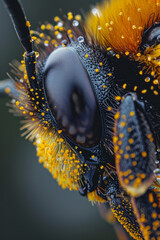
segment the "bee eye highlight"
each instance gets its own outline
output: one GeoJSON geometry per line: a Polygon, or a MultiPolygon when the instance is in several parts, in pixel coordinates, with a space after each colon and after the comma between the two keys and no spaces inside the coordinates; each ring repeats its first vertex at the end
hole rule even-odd
{"type": "Polygon", "coordinates": [[[94,92],[90,82],[89,77],[82,63],[79,58],[78,54],[71,48],[60,48],[51,53],[46,62],[45,69],[45,87],[47,99],[51,110],[59,128],[62,129],[66,136],[70,139],[75,143],[80,145],[84,147],[91,147],[98,144],[100,140],[102,131],[100,114],[94,92]]]}
{"type": "Polygon", "coordinates": [[[144,46],[144,44],[149,46],[156,45],[160,43],[160,24],[158,23],[157,25],[157,23],[152,26],[152,27],[145,31],[142,39],[142,43],[144,46]]]}
{"type": "Polygon", "coordinates": [[[152,41],[156,42],[160,42],[160,25],[159,25],[155,27],[150,31],[150,32],[148,36],[148,41],[150,42],[154,42],[152,41]]]}

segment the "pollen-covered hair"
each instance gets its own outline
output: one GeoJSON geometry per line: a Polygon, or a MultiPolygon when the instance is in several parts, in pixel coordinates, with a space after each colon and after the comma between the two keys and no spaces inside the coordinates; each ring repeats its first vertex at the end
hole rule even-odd
{"type": "MultiPolygon", "coordinates": [[[[39,158],[39,162],[43,163],[44,167],[48,169],[61,186],[63,189],[68,188],[71,190],[78,190],[79,188],[78,182],[82,173],[86,167],[81,164],[76,154],[63,137],[61,129],[57,130],[52,123],[50,110],[44,94],[43,77],[44,77],[41,70],[48,55],[58,47],[60,46],[64,47],[73,40],[77,39],[82,34],[78,28],[81,20],[81,15],[76,15],[74,19],[72,13],[69,13],[65,20],[55,16],[55,26],[49,23],[41,25],[39,30],[35,31],[31,31],[32,38],[38,51],[36,54],[37,69],[38,85],[38,89],[31,88],[30,83],[29,83],[25,66],[25,61],[23,60],[19,63],[15,62],[13,65],[13,72],[16,76],[14,84],[18,92],[17,98],[12,99],[12,104],[13,112],[21,116],[24,116],[23,126],[21,129],[26,137],[32,141],[34,140],[34,143],[37,147],[37,154],[39,158]]],[[[29,22],[26,23],[30,26],[29,22]]]]}
{"type": "Polygon", "coordinates": [[[127,52],[129,53],[136,54],[142,40],[142,36],[145,30],[151,27],[155,22],[160,20],[159,12],[160,12],[160,0],[149,0],[146,2],[143,0],[113,0],[111,2],[106,1],[102,4],[97,6],[97,8],[93,9],[87,18],[86,27],[87,31],[89,32],[89,36],[93,39],[99,44],[106,49],[110,47],[115,50],[115,52],[119,53],[123,53],[127,52]]]}
{"type": "MultiPolygon", "coordinates": [[[[37,155],[39,158],[39,162],[43,164],[43,166],[49,170],[53,177],[63,189],[67,188],[72,191],[73,190],[77,191],[83,183],[82,182],[82,177],[85,172],[90,170],[90,167],[85,162],[80,160],[76,152],[82,153],[80,149],[78,152],[78,146],[75,145],[75,152],[73,146],[72,148],[64,137],[62,129],[55,127],[53,122],[51,109],[45,95],[46,93],[44,85],[44,67],[47,57],[55,50],[60,47],[67,49],[67,45],[74,43],[74,41],[80,42],[85,40],[89,45],[85,31],[81,25],[81,16],[79,15],[74,16],[70,11],[67,15],[61,18],[57,16],[54,18],[55,22],[55,26],[49,23],[42,24],[37,31],[31,31],[32,39],[34,42],[37,49],[36,56],[36,62],[37,72],[36,70],[37,79],[32,81],[36,81],[38,87],[35,89],[31,87],[27,76],[25,60],[23,60],[19,63],[15,62],[13,66],[13,72],[16,76],[14,84],[18,92],[18,95],[12,99],[12,104],[13,112],[25,118],[21,130],[23,130],[22,135],[34,142],[34,144],[37,148],[37,155]]],[[[96,194],[96,190],[93,193],[88,195],[89,200],[93,202],[104,202],[104,200],[96,194]]],[[[101,74],[97,68],[93,70],[93,74],[101,74]]],[[[89,58],[89,56],[84,52],[86,62],[89,58]]],[[[94,158],[94,154],[90,157],[94,158]]],[[[100,64],[101,68],[102,64],[100,64]]]]}
{"type": "MultiPolygon", "coordinates": [[[[159,203],[159,194],[155,194],[159,189],[158,177],[154,172],[157,165],[160,127],[159,109],[156,107],[159,94],[160,72],[160,19],[159,15],[160,7],[160,0],[150,0],[146,3],[142,0],[112,0],[92,9],[86,19],[86,23],[82,22],[80,14],[75,16],[70,12],[65,16],[54,18],[55,24],[47,23],[41,25],[37,31],[29,31],[30,24],[26,19],[21,8],[19,9],[22,16],[24,30],[21,32],[21,21],[17,24],[16,29],[19,33],[20,40],[26,51],[21,62],[13,64],[13,71],[16,76],[14,83],[17,93],[12,101],[12,110],[25,118],[23,125],[24,135],[35,143],[39,160],[51,173],[63,189],[78,190],[81,195],[86,196],[93,203],[109,203],[113,213],[116,218],[130,234],[134,239],[143,239],[137,221],[137,219],[144,234],[144,228],[149,226],[148,222],[143,222],[139,217],[139,212],[144,213],[141,204],[145,193],[148,199],[148,193],[155,193],[154,203],[159,203]],[[37,52],[33,51],[32,42],[33,41],[37,52]]],[[[13,22],[16,26],[15,15],[19,16],[15,7],[11,8],[12,0],[5,0],[10,8],[13,22]]],[[[159,214],[155,214],[150,221],[150,212],[146,218],[153,226],[153,232],[156,231],[153,219],[159,224],[159,214]]],[[[149,211],[156,207],[146,201],[145,214],[149,207],[149,211]]],[[[147,232],[145,239],[150,239],[150,233],[147,232]]],[[[15,0],[16,4],[20,7],[19,2],[15,0]]]]}

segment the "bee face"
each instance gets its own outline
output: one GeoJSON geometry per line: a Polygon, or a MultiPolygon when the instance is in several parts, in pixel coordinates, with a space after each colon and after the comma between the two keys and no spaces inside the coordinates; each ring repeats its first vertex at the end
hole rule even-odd
{"type": "Polygon", "coordinates": [[[20,16],[16,9],[21,10],[18,6],[12,9],[9,2],[5,1],[9,7],[13,19],[16,23],[16,29],[20,39],[26,51],[23,61],[16,66],[16,74],[19,79],[14,83],[20,95],[11,101],[15,111],[26,118],[26,122],[22,129],[27,129],[24,133],[36,146],[39,160],[51,173],[63,189],[67,188],[78,191],[93,202],[109,203],[114,215],[134,239],[158,239],[159,233],[159,194],[159,183],[156,168],[159,168],[159,159],[160,111],[158,103],[159,99],[159,21],[159,12],[160,2],[150,0],[144,7],[144,2],[135,0],[134,2],[121,0],[107,3],[92,10],[88,16],[84,29],[80,14],[75,16],[70,12],[65,16],[55,18],[55,24],[42,24],[39,31],[31,31],[31,38],[29,28],[30,24],[22,15],[21,19],[24,24],[23,32],[13,17],[20,16]],[[33,40],[38,52],[33,51],[31,40],[33,40]],[[152,230],[146,232],[148,225],[152,230]]]}
{"type": "MultiPolygon", "coordinates": [[[[113,124],[111,121],[107,121],[111,115],[104,104],[107,104],[106,95],[108,100],[113,97],[113,92],[116,92],[116,87],[112,78],[112,74],[107,61],[105,52],[100,49],[92,47],[83,36],[78,36],[76,41],[70,43],[66,46],[60,47],[51,53],[46,59],[44,66],[40,61],[38,71],[39,80],[44,88],[43,97],[37,94],[38,98],[48,100],[42,104],[43,109],[40,109],[39,118],[46,124],[46,128],[52,129],[51,125],[54,129],[54,134],[58,134],[62,150],[62,160],[61,165],[64,161],[64,155],[67,159],[69,153],[72,159],[77,159],[72,166],[71,161],[65,161],[65,165],[71,165],[74,169],[65,170],[63,174],[59,172],[60,167],[59,165],[56,171],[52,169],[53,176],[58,179],[60,185],[63,181],[62,188],[67,187],[80,190],[81,194],[85,195],[89,192],[94,191],[100,180],[99,178],[103,172],[102,169],[107,157],[111,163],[112,155],[106,152],[106,148],[113,152],[112,138],[111,131],[113,124]],[[78,176],[72,178],[73,170],[78,176]],[[64,175],[68,177],[64,181],[64,175]],[[76,181],[81,184],[77,186],[76,181]]],[[[44,161],[43,157],[52,160],[52,153],[47,156],[42,155],[40,161],[44,161]]],[[[37,143],[41,153],[41,140],[38,136],[37,143]]],[[[34,89],[32,89],[31,99],[37,99],[34,95],[34,89]]],[[[112,100],[112,106],[116,106],[116,101],[112,100]]],[[[55,149],[57,144],[57,140],[55,140],[55,149]]],[[[55,161],[57,161],[57,155],[55,155],[55,161]]],[[[51,138],[52,140],[52,133],[50,129],[51,138]]],[[[45,162],[45,167],[49,162],[45,162]]],[[[43,142],[46,142],[46,138],[43,142]]]]}

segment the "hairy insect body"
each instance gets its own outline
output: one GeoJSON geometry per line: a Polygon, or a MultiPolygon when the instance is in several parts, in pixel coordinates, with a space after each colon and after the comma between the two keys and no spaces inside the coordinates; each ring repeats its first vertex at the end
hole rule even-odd
{"type": "Polygon", "coordinates": [[[12,105],[15,112],[25,117],[26,122],[22,129],[27,131],[23,132],[30,140],[34,140],[40,162],[49,170],[60,186],[64,189],[76,190],[82,195],[87,197],[93,203],[100,203],[110,207],[114,216],[117,220],[130,235],[133,239],[160,240],[160,196],[159,192],[160,186],[158,174],[159,165],[160,109],[158,104],[159,100],[159,21],[160,1],[149,0],[144,6],[144,1],[135,0],[104,2],[102,6],[93,9],[87,18],[84,30],[80,15],[75,16],[70,12],[65,16],[55,18],[55,25],[50,24],[42,25],[40,31],[31,31],[32,37],[29,28],[30,24],[26,20],[18,1],[13,2],[5,0],[19,37],[25,49],[24,59],[21,64],[15,67],[16,80],[14,85],[18,92],[12,101],[12,105]],[[34,53],[31,42],[31,37],[38,52],[34,53]]]}

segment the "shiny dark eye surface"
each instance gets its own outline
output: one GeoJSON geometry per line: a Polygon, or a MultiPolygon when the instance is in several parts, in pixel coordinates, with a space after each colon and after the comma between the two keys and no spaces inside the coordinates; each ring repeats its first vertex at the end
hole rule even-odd
{"type": "Polygon", "coordinates": [[[61,128],[67,137],[68,137],[77,144],[86,147],[91,147],[97,144],[101,137],[101,121],[97,103],[88,75],[81,62],[77,54],[74,49],[70,48],[60,48],[51,53],[46,62],[45,69],[45,86],[47,98],[52,112],[58,124],[59,128],[61,128]]]}
{"type": "Polygon", "coordinates": [[[144,33],[142,40],[142,44],[144,44],[150,46],[155,45],[159,43],[160,43],[160,25],[159,23],[155,23],[154,25],[145,32],[144,33]]]}

